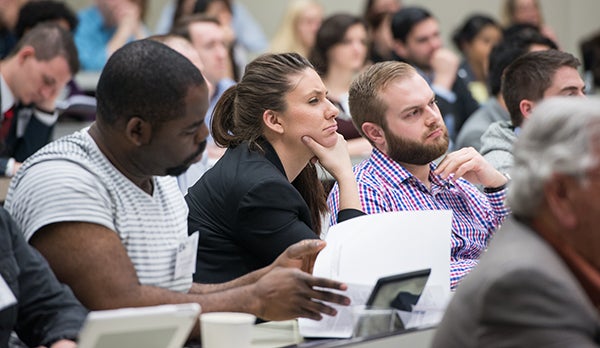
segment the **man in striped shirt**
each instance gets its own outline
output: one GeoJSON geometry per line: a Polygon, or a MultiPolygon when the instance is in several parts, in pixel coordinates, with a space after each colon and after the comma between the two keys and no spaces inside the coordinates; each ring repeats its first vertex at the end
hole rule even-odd
{"type": "MultiPolygon", "coordinates": [[[[349,99],[353,121],[362,135],[370,141],[374,148],[370,157],[355,167],[354,171],[357,179],[363,211],[368,214],[407,210],[453,210],[451,245],[451,287],[455,288],[462,277],[475,266],[490,237],[509,212],[504,203],[508,178],[485,161],[479,153],[472,148],[465,148],[449,154],[437,165],[433,161],[445,154],[448,149],[448,134],[436,102],[434,93],[425,80],[410,65],[399,62],[383,62],[372,66],[355,79],[351,87],[349,99]],[[473,184],[479,184],[485,186],[485,194],[480,193],[473,184]]],[[[338,189],[336,185],[329,196],[328,203],[333,217],[338,209],[338,189]]]]}
{"type": "MultiPolygon", "coordinates": [[[[174,178],[201,156],[208,133],[204,119],[208,104],[208,87],[200,72],[188,59],[161,43],[149,40],[141,40],[126,45],[111,56],[100,77],[97,88],[98,112],[96,123],[85,129],[51,143],[29,158],[13,179],[6,201],[6,208],[19,224],[27,240],[42,253],[60,280],[69,285],[82,304],[91,310],[195,302],[200,303],[203,312],[222,311],[247,312],[268,320],[280,320],[301,317],[320,319],[322,313],[334,316],[337,311],[323,301],[348,305],[350,299],[327,290],[345,290],[345,285],[332,280],[314,277],[298,268],[307,270],[313,257],[325,244],[320,241],[305,241],[291,246],[271,265],[226,283],[216,284],[200,284],[191,282],[196,262],[189,255],[196,255],[198,239],[187,236],[188,208],[174,178]]],[[[197,328],[191,334],[200,335],[197,328]]]]}

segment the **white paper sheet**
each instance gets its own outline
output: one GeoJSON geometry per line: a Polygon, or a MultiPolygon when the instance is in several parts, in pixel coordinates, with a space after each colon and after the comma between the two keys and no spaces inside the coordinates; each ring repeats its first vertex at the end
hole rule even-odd
{"type": "MultiPolygon", "coordinates": [[[[442,312],[450,293],[450,266],[451,226],[452,212],[448,210],[432,210],[430,211],[405,211],[361,216],[333,226],[327,231],[327,246],[317,257],[313,273],[317,276],[331,278],[349,284],[349,290],[344,294],[352,298],[352,305],[364,305],[372,288],[379,278],[392,275],[430,268],[431,273],[422,297],[416,306],[442,312]]],[[[350,337],[352,333],[352,307],[335,306],[339,314],[335,317],[324,316],[323,320],[319,321],[299,319],[300,334],[306,337],[350,337]]],[[[441,316],[429,315],[418,320],[419,324],[430,324],[441,316]]]]}

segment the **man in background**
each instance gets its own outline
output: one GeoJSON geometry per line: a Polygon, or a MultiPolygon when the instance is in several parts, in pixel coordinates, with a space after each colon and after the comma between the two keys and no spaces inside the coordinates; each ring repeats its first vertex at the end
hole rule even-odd
{"type": "Polygon", "coordinates": [[[460,60],[458,56],[450,50],[444,47],[437,19],[425,8],[408,6],[402,8],[393,15],[391,22],[392,33],[394,38],[394,50],[399,59],[413,65],[425,79],[436,94],[437,101],[451,140],[454,141],[464,122],[479,106],[478,102],[473,98],[465,82],[457,76],[460,60]]]}
{"type": "Polygon", "coordinates": [[[572,54],[556,50],[545,50],[547,51],[530,52],[518,58],[506,68],[503,76],[502,87],[503,98],[510,115],[511,121],[501,121],[491,124],[481,138],[482,144],[480,153],[500,172],[506,173],[510,170],[513,160],[512,147],[524,122],[528,118],[536,104],[545,98],[553,96],[585,96],[585,85],[577,69],[580,63],[572,54]]]}
{"type": "Polygon", "coordinates": [[[163,44],[152,40],[140,40],[127,45],[112,55],[102,73],[97,87],[98,111],[96,122],[90,127],[53,142],[28,159],[12,181],[5,205],[22,229],[27,240],[44,255],[60,280],[69,285],[82,304],[92,310],[193,302],[201,303],[203,312],[222,311],[248,312],[266,320],[280,320],[301,317],[320,319],[322,313],[334,315],[336,311],[324,301],[348,305],[348,299],[326,289],[345,289],[345,285],[331,280],[315,277],[298,269],[325,247],[321,241],[306,241],[291,246],[272,265],[227,283],[206,285],[192,282],[198,239],[188,235],[187,224],[188,208],[174,178],[200,159],[206,143],[207,130],[204,119],[208,104],[208,87],[199,70],[185,57],[163,44]]]}
{"type": "Polygon", "coordinates": [[[56,107],[57,98],[69,80],[77,73],[79,66],[77,51],[70,33],[56,24],[42,23],[26,33],[9,56],[0,62],[0,102],[2,114],[2,122],[0,126],[0,175],[13,176],[24,160],[50,141],[54,127],[58,118],[56,107]]]}

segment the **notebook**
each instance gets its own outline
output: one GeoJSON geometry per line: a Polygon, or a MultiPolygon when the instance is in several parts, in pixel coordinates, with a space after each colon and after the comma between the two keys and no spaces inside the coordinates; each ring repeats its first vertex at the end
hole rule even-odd
{"type": "Polygon", "coordinates": [[[200,305],[195,303],[187,304],[163,305],[146,307],[126,308],[113,310],[93,311],[89,313],[80,332],[78,343],[78,348],[117,348],[121,347],[132,348],[140,347],[149,348],[181,348],[185,343],[200,314],[200,305]]]}

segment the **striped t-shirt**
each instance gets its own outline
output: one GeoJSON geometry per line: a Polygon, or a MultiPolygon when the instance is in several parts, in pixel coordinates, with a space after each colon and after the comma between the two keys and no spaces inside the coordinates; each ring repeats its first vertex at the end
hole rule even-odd
{"type": "Polygon", "coordinates": [[[192,273],[175,278],[175,264],[177,248],[187,236],[187,221],[188,209],[174,177],[154,177],[154,190],[151,196],[128,179],[112,165],[102,153],[85,129],[51,143],[29,158],[11,182],[5,206],[20,226],[27,240],[42,227],[57,222],[82,222],[98,224],[115,231],[119,236],[136,270],[140,283],[186,293],[192,285],[192,273]]]}

